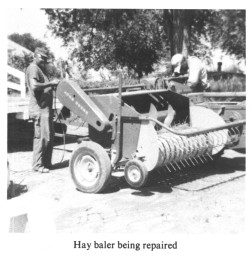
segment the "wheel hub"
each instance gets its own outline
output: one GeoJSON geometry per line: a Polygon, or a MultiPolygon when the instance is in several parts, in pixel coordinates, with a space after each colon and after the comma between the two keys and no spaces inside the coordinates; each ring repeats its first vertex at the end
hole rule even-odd
{"type": "Polygon", "coordinates": [[[89,155],[80,155],[76,160],[75,167],[75,171],[76,175],[80,178],[78,180],[82,182],[86,186],[91,186],[96,183],[99,177],[99,165],[96,159],[89,155]]]}
{"type": "Polygon", "coordinates": [[[140,168],[138,168],[135,166],[131,166],[128,171],[128,176],[129,180],[131,180],[133,182],[137,182],[139,181],[141,177],[141,173],[139,169],[140,168]]]}

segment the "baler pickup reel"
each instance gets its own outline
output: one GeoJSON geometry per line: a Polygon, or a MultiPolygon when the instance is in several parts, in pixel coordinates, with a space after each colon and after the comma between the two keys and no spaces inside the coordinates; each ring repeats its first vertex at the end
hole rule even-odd
{"type": "Polygon", "coordinates": [[[130,92],[122,92],[119,86],[119,93],[113,93],[101,95],[87,95],[73,80],[63,80],[57,87],[57,96],[63,105],[75,114],[88,123],[89,133],[89,141],[82,141],[73,152],[70,161],[70,169],[73,180],[77,188],[83,192],[96,193],[103,191],[106,187],[113,171],[124,169],[125,179],[132,188],[140,188],[146,184],[149,172],[161,168],[170,172],[194,166],[200,163],[204,164],[220,153],[226,148],[237,144],[241,135],[245,120],[226,123],[219,115],[209,108],[193,105],[187,97],[168,90],[145,90],[130,92]]]}

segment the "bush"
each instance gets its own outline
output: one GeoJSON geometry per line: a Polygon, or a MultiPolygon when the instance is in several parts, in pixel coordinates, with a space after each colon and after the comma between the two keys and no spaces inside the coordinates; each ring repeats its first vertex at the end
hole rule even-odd
{"type": "MultiPolygon", "coordinates": [[[[92,82],[90,81],[86,81],[78,79],[79,80],[75,80],[80,86],[82,89],[95,88],[113,87],[118,87],[119,85],[119,79],[110,81],[96,81],[92,82]]],[[[139,84],[139,80],[137,79],[125,79],[123,82],[124,85],[132,85],[139,84]]]]}
{"type": "Polygon", "coordinates": [[[241,92],[246,91],[246,77],[244,76],[237,76],[233,75],[235,76],[225,78],[221,78],[218,80],[212,79],[214,78],[209,79],[210,87],[211,85],[211,90],[215,92],[241,92]]]}

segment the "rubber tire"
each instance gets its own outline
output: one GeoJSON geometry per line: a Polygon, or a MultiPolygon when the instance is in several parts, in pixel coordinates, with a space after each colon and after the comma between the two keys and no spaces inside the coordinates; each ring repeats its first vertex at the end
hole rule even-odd
{"type": "Polygon", "coordinates": [[[90,141],[83,141],[78,147],[78,148],[74,150],[71,156],[69,165],[71,176],[77,188],[78,189],[83,192],[88,193],[98,193],[103,191],[106,187],[109,179],[111,175],[111,163],[108,155],[104,148],[98,144],[94,142],[90,141]],[[77,170],[74,170],[75,162],[80,155],[85,156],[90,156],[95,159],[99,166],[99,176],[96,183],[94,185],[90,186],[84,186],[78,179],[75,172],[77,170]]]}
{"type": "Polygon", "coordinates": [[[146,183],[148,179],[148,171],[146,167],[143,162],[137,159],[132,159],[134,160],[129,160],[126,164],[124,169],[124,173],[125,179],[129,185],[133,188],[143,188],[146,183]],[[129,176],[129,171],[132,166],[134,166],[138,169],[139,169],[141,175],[139,181],[136,182],[131,180],[129,176]]]}

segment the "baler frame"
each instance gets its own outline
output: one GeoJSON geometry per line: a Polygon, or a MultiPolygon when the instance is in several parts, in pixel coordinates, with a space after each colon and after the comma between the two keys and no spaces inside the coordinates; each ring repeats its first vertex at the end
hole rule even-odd
{"type": "MultiPolygon", "coordinates": [[[[103,95],[89,95],[79,88],[79,86],[72,81],[63,80],[60,84],[57,90],[57,96],[62,104],[88,123],[90,141],[82,141],[73,152],[70,161],[70,168],[73,180],[78,189],[84,192],[95,193],[103,191],[106,187],[112,170],[119,168],[124,167],[126,181],[134,188],[139,188],[145,185],[148,177],[148,172],[164,164],[169,169],[168,164],[173,167],[186,164],[190,161],[194,164],[198,159],[203,163],[206,155],[211,158],[211,147],[222,148],[237,144],[241,135],[242,127],[246,124],[245,120],[229,120],[230,123],[219,125],[198,130],[189,130],[182,132],[167,126],[163,124],[164,117],[163,110],[170,106],[176,111],[175,124],[190,124],[189,106],[193,101],[196,106],[202,104],[201,99],[203,94],[192,95],[183,96],[169,89],[122,92],[123,84],[122,77],[120,76],[118,93],[111,93],[103,95]],[[150,138],[155,146],[155,157],[150,153],[148,147],[152,147],[152,144],[144,141],[144,136],[150,133],[150,138]],[[169,132],[160,135],[156,134],[155,126],[169,132]],[[215,142],[215,136],[221,137],[221,145],[215,142]],[[82,168],[85,168],[86,177],[82,178],[82,168]],[[177,151],[168,155],[167,150],[173,150],[177,151]],[[166,154],[166,159],[160,155],[160,152],[166,154]],[[196,144],[200,145],[200,149],[196,149],[196,144]],[[149,112],[148,109],[153,109],[154,113],[149,112]],[[138,100],[143,98],[144,104],[138,100]],[[212,145],[209,141],[213,140],[212,145]]],[[[200,106],[204,109],[208,106],[200,106]]]]}

